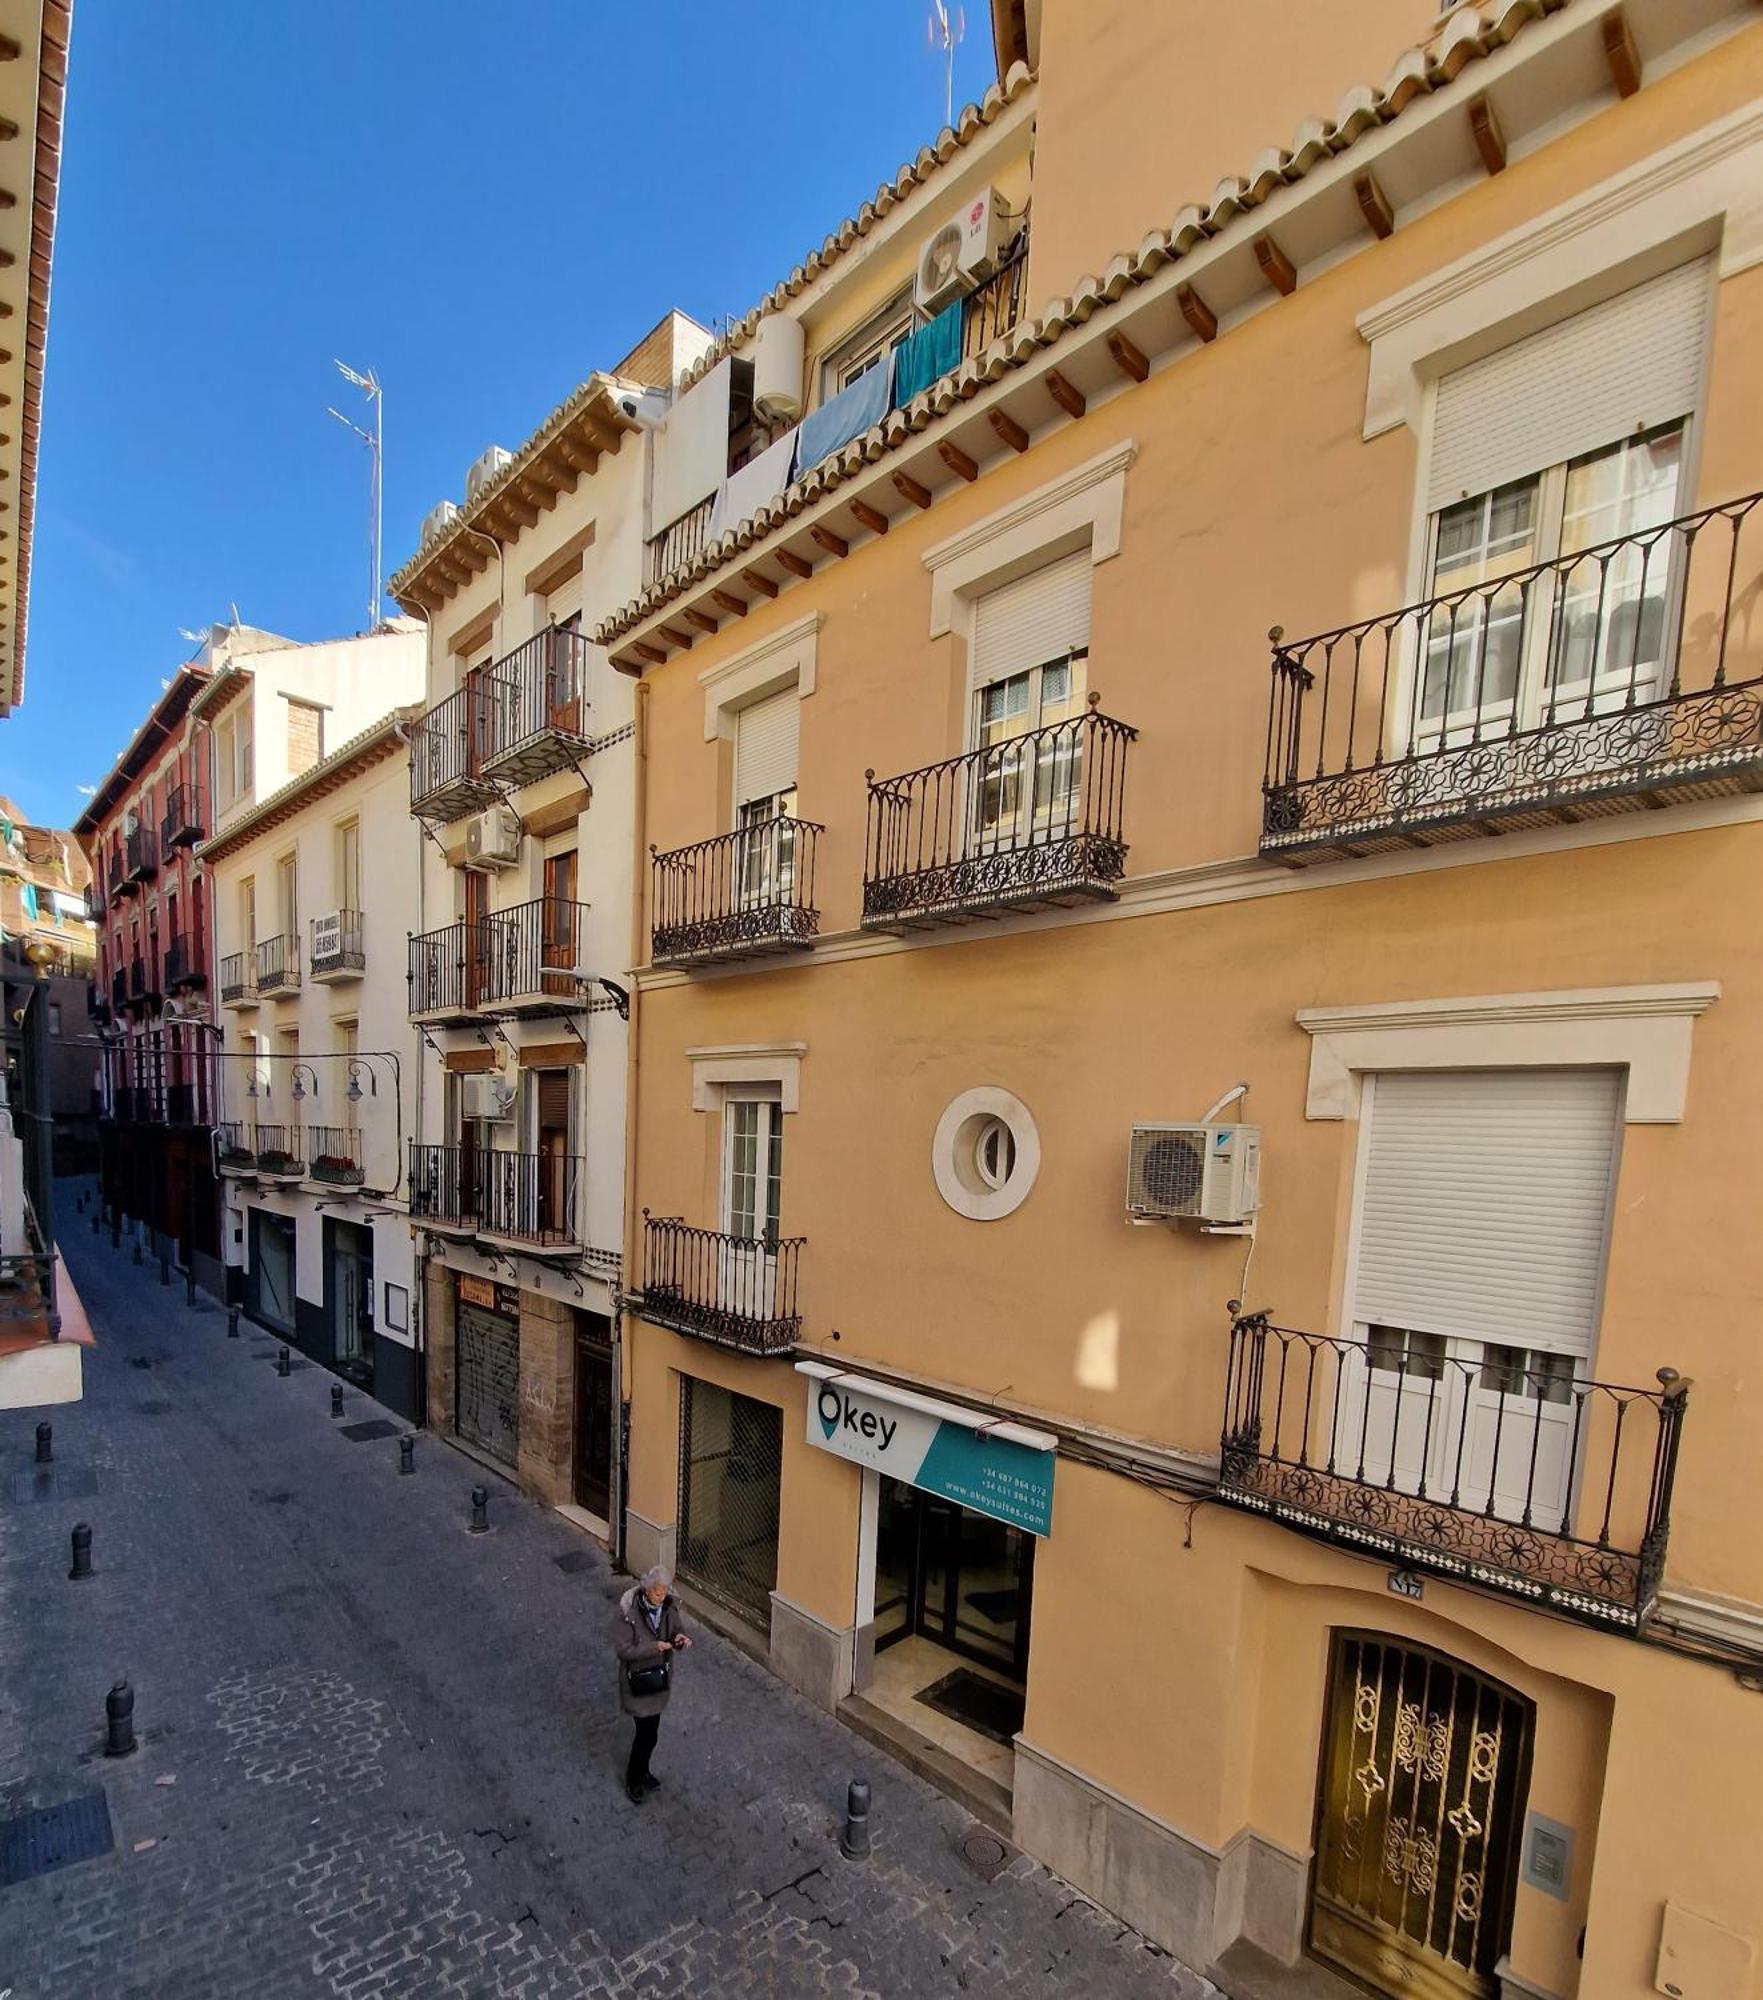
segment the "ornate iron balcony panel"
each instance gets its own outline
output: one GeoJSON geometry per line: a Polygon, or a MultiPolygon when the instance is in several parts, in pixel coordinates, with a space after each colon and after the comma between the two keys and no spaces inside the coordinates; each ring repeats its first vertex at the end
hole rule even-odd
{"type": "Polygon", "coordinates": [[[360,911],[344,909],[310,920],[309,967],[312,978],[320,984],[357,976],[365,970],[363,919],[360,911]]]}
{"type": "Polygon", "coordinates": [[[680,966],[729,960],[808,947],[820,928],[813,887],[818,824],[781,816],[733,833],[652,857],[652,962],[658,966],[680,966]]]}
{"type": "Polygon", "coordinates": [[[275,997],[297,991],[301,983],[300,942],[297,935],[287,934],[263,940],[255,946],[256,991],[260,997],[275,997]]]}
{"type": "Polygon", "coordinates": [[[442,1229],[472,1231],[477,1223],[477,1204],[473,1163],[475,1157],[458,1146],[409,1143],[409,1213],[413,1220],[426,1222],[442,1229]]]}
{"type": "Polygon", "coordinates": [[[1636,1632],[1653,1609],[1661,1579],[1688,1382],[1661,1368],[1658,1391],[1585,1381],[1548,1358],[1491,1348],[1479,1363],[1287,1330],[1255,1314],[1233,1323],[1218,1494],[1228,1503],[1347,1549],[1513,1597],[1605,1629],[1636,1632]]]}
{"type": "Polygon", "coordinates": [[[653,1323],[752,1354],[767,1355],[789,1352],[800,1334],[801,1320],[796,1304],[797,1265],[804,1238],[753,1238],[687,1227],[680,1218],[651,1218],[645,1212],[645,1265],[642,1311],[653,1323]]]}
{"type": "Polygon", "coordinates": [[[1763,636],[1746,614],[1763,568],[1763,495],[1755,494],[1307,640],[1275,638],[1260,853],[1289,864],[1423,846],[1487,831],[1543,827],[1617,812],[1763,789],[1763,636]]]}
{"type": "Polygon", "coordinates": [[[137,883],[148,881],[157,873],[159,864],[159,848],[156,834],[148,827],[140,826],[125,836],[125,872],[127,880],[137,883]]]}
{"type": "Polygon", "coordinates": [[[444,1019],[462,1017],[469,1013],[466,996],[466,926],[460,922],[432,932],[410,937],[408,945],[408,1009],[411,1019],[444,1019]]]}
{"type": "Polygon", "coordinates": [[[180,784],[171,789],[161,827],[161,840],[164,850],[168,853],[177,847],[197,844],[205,837],[206,829],[197,786],[180,784]]]}
{"type": "Polygon", "coordinates": [[[591,751],[585,690],[589,657],[586,639],[577,630],[547,627],[486,670],[479,681],[483,727],[482,774],[508,784],[526,785],[583,760],[591,751]]]}
{"type": "Polygon", "coordinates": [[[308,1132],[308,1171],[311,1179],[332,1186],[348,1188],[362,1186],[364,1178],[361,1134],[353,1128],[314,1126],[308,1132]]]}
{"type": "Polygon", "coordinates": [[[473,673],[457,692],[426,712],[412,727],[410,773],[412,814],[446,824],[497,800],[498,786],[483,775],[482,762],[488,739],[488,716],[479,675],[473,673]]]}
{"type": "Polygon", "coordinates": [[[1011,910],[1114,899],[1125,868],[1124,795],[1127,750],[1138,732],[1090,708],[1079,716],[886,781],[869,776],[867,853],[862,920],[864,927],[888,930],[962,922],[1011,910]]]}
{"type": "Polygon", "coordinates": [[[584,1005],[583,982],[573,969],[581,963],[581,929],[586,905],[559,897],[543,897],[489,915],[466,940],[465,995],[468,1006],[492,1013],[555,1012],[575,1009],[584,1005]]]}
{"type": "Polygon", "coordinates": [[[255,956],[251,953],[241,952],[222,956],[217,967],[222,1005],[239,1007],[256,1005],[257,996],[255,956]]]}
{"type": "Polygon", "coordinates": [[[520,1153],[497,1148],[479,1148],[474,1155],[469,1176],[474,1186],[476,1219],[482,1235],[524,1243],[543,1249],[560,1249],[581,1244],[578,1216],[579,1194],[584,1162],[579,1157],[556,1153],[520,1153]]]}
{"type": "Polygon", "coordinates": [[[256,1166],[256,1151],[253,1132],[240,1121],[221,1123],[217,1128],[217,1161],[222,1173],[252,1173],[256,1166]]]}
{"type": "Polygon", "coordinates": [[[306,1165],[304,1145],[300,1128],[292,1125],[259,1124],[255,1131],[255,1157],[257,1170],[261,1176],[283,1179],[297,1179],[303,1177],[306,1165]]]}

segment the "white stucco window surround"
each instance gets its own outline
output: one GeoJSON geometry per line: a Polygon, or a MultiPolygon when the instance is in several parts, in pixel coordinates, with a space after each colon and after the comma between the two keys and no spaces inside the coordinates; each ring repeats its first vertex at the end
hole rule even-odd
{"type": "Polygon", "coordinates": [[[1753,105],[1650,157],[1365,311],[1355,322],[1370,351],[1363,435],[1369,439],[1404,422],[1423,436],[1428,389],[1440,376],[1630,289],[1698,255],[1713,253],[1721,280],[1763,261],[1763,111],[1753,105]]]}
{"type": "Polygon", "coordinates": [[[1136,441],[1127,439],[924,552],[922,560],[931,577],[930,637],[936,638],[970,622],[973,599],[1086,544],[1094,566],[1119,554],[1127,470],[1137,455],[1136,441]]]}
{"type": "Polygon", "coordinates": [[[967,1090],[952,1101],[938,1122],[932,1142],[932,1167],[937,1189],[948,1206],[968,1220],[985,1221],[1000,1219],[1016,1211],[1028,1197],[1038,1175],[1041,1153],[1038,1129],[1028,1107],[1009,1091],[989,1086],[967,1090]]]}
{"type": "Polygon", "coordinates": [[[1679,1124],[1684,1118],[1694,1020],[1720,997],[1717,982],[1694,982],[1308,1009],[1299,1011],[1296,1022],[1312,1038],[1306,1116],[1317,1121],[1358,1117],[1361,1079],[1366,1072],[1577,1067],[1622,1068],[1628,1072],[1623,1121],[1632,1124],[1679,1124]]]}
{"type": "Polygon", "coordinates": [[[783,627],[762,640],[699,674],[699,682],[704,691],[704,740],[734,739],[738,711],[792,686],[804,698],[812,694],[816,683],[817,639],[825,615],[818,610],[783,627]]]}
{"type": "Polygon", "coordinates": [[[692,1108],[703,1113],[717,1109],[730,1089],[760,1085],[775,1087],[782,1112],[795,1113],[799,1108],[801,1063],[807,1052],[806,1042],[793,1041],[762,1044],[733,1044],[693,1048],[686,1051],[692,1070],[692,1108]]]}

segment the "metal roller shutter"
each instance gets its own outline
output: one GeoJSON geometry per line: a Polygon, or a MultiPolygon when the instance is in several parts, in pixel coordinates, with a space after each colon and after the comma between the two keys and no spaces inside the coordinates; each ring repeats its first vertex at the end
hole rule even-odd
{"type": "Polygon", "coordinates": [[[1354,1291],[1356,1321],[1583,1357],[1591,1350],[1599,1310],[1620,1104],[1620,1076],[1616,1071],[1539,1070],[1384,1074],[1367,1080],[1367,1122],[1354,1291]]]}
{"type": "Polygon", "coordinates": [[[735,797],[737,808],[753,800],[771,797],[795,787],[797,775],[800,696],[794,686],[739,711],[736,718],[735,797]]]}
{"type": "Polygon", "coordinates": [[[970,676],[971,691],[1089,646],[1092,555],[1087,546],[980,597],[976,602],[970,676]]]}
{"type": "Polygon", "coordinates": [[[1438,383],[1433,421],[1427,505],[1432,512],[1663,423],[1692,415],[1697,405],[1713,288],[1709,260],[1701,258],[1444,376],[1438,383]]]}

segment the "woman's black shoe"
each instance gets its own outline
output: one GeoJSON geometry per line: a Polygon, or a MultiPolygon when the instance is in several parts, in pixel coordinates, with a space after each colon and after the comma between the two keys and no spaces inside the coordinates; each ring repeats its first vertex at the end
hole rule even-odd
{"type": "Polygon", "coordinates": [[[642,1787],[645,1794],[660,1790],[663,1781],[657,1776],[651,1773],[642,1781],[642,1787]]]}
{"type": "Polygon", "coordinates": [[[648,1792],[640,1783],[632,1782],[626,1785],[627,1796],[632,1803],[639,1805],[645,1801],[648,1792]]]}

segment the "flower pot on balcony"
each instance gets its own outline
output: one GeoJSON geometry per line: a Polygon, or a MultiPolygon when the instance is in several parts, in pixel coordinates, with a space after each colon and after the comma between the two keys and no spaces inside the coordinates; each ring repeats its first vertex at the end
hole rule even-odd
{"type": "Polygon", "coordinates": [[[310,1171],[313,1179],[333,1185],[344,1186],[359,1185],[363,1177],[362,1170],[357,1163],[345,1157],[332,1155],[321,1155],[312,1162],[310,1171]]]}

